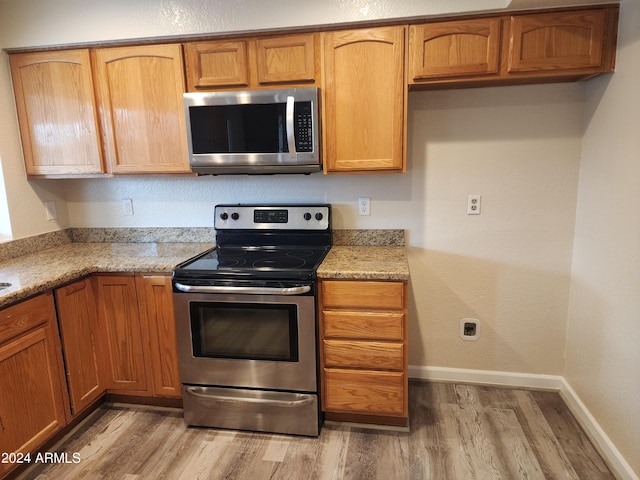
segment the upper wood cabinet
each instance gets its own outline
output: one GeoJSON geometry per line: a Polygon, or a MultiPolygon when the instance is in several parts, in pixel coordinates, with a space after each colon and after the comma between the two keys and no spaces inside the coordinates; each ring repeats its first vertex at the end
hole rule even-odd
{"type": "Polygon", "coordinates": [[[223,89],[265,88],[276,88],[280,86],[311,86],[319,83],[319,34],[309,33],[283,36],[230,40],[219,40],[185,43],[187,81],[188,91],[195,91],[223,89]]]}
{"type": "Polygon", "coordinates": [[[405,172],[405,155],[407,84],[405,77],[405,44],[406,26],[395,26],[324,33],[323,148],[325,173],[342,173],[405,172]]]}
{"type": "MultiPolygon", "coordinates": [[[[31,452],[41,447],[67,424],[68,404],[61,352],[53,300],[51,293],[46,293],[0,311],[0,374],[2,392],[0,396],[0,452],[31,452]]],[[[2,462],[0,466],[0,477],[9,472],[16,464],[2,462]]]]}
{"type": "Polygon", "coordinates": [[[154,45],[98,49],[93,51],[97,85],[98,101],[102,118],[105,150],[109,171],[113,173],[171,173],[190,172],[187,147],[183,100],[184,85],[182,51],[181,45],[154,45]]]}
{"type": "Polygon", "coordinates": [[[510,21],[509,72],[531,72],[565,70],[584,70],[588,73],[596,72],[603,67],[604,49],[607,27],[607,10],[603,9],[513,16],[510,21]]]}
{"type": "Polygon", "coordinates": [[[444,77],[472,76],[495,74],[499,72],[501,22],[500,18],[482,18],[472,20],[450,21],[410,26],[410,79],[415,82],[444,77]]]}
{"type": "Polygon", "coordinates": [[[11,55],[10,60],[17,110],[27,175],[99,174],[104,172],[97,114],[93,90],[93,81],[89,50],[55,51],[11,55]]]}
{"type": "Polygon", "coordinates": [[[410,71],[409,82],[413,88],[439,88],[463,86],[501,85],[580,80],[601,73],[611,72],[614,68],[619,6],[613,4],[580,9],[482,17],[477,19],[435,22],[410,26],[410,71]]]}

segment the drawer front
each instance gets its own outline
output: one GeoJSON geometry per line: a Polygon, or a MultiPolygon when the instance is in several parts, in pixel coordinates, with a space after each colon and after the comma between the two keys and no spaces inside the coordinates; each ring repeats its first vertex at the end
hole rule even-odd
{"type": "Polygon", "coordinates": [[[380,281],[324,281],[322,285],[323,295],[322,302],[325,307],[390,309],[401,310],[405,307],[404,294],[404,285],[402,282],[380,281]]]}
{"type": "Polygon", "coordinates": [[[46,293],[0,311],[0,344],[54,318],[54,309],[51,293],[46,293]]]}
{"type": "Polygon", "coordinates": [[[404,341],[405,335],[405,317],[404,313],[386,312],[323,311],[323,334],[325,338],[340,338],[386,340],[404,341]]]}
{"type": "Polygon", "coordinates": [[[326,367],[360,368],[378,370],[403,370],[404,364],[404,347],[402,343],[369,342],[355,341],[331,340],[324,340],[324,358],[326,367]]]}
{"type": "Polygon", "coordinates": [[[406,406],[405,374],[401,372],[371,372],[348,370],[337,370],[325,368],[324,373],[324,387],[323,406],[325,411],[344,413],[353,413],[375,415],[407,416],[406,406]]]}

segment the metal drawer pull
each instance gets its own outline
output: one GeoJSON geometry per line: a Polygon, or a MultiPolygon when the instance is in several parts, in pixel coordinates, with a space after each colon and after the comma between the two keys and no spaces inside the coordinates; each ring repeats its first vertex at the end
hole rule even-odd
{"type": "Polygon", "coordinates": [[[301,394],[297,395],[299,398],[295,400],[280,400],[267,398],[247,397],[239,397],[202,393],[199,391],[201,387],[189,387],[185,390],[190,394],[199,398],[221,402],[236,404],[244,404],[248,403],[267,404],[274,406],[285,407],[300,407],[314,403],[315,397],[311,395],[301,394]]]}
{"type": "Polygon", "coordinates": [[[233,293],[256,294],[269,294],[296,295],[306,293],[311,291],[311,286],[307,285],[303,286],[283,288],[277,287],[252,287],[230,286],[198,286],[186,285],[179,283],[174,283],[177,290],[188,293],[233,293]]]}

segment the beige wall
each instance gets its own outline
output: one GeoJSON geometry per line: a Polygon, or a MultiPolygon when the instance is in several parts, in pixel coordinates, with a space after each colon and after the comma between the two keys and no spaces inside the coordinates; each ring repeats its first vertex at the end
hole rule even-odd
{"type": "Polygon", "coordinates": [[[584,133],[573,262],[566,358],[565,377],[636,472],[640,475],[640,416],[637,411],[640,398],[640,217],[634,204],[640,199],[640,90],[638,86],[640,75],[640,3],[634,0],[624,0],[621,7],[618,59],[615,75],[595,79],[587,84],[584,133]]]}
{"type": "MultiPolygon", "coordinates": [[[[212,226],[212,206],[220,202],[263,201],[325,201],[334,204],[334,228],[406,228],[411,270],[410,364],[415,367],[440,367],[565,376],[636,471],[640,471],[638,440],[639,417],[632,402],[640,398],[637,323],[639,315],[637,296],[640,228],[631,206],[638,196],[638,98],[638,4],[625,1],[618,73],[582,83],[410,93],[409,105],[409,167],[406,175],[161,178],[134,178],[27,182],[24,176],[6,57],[0,55],[0,148],[15,238],[71,226],[212,226]],[[478,342],[464,342],[458,337],[459,321],[467,316],[480,319],[482,330],[478,342]],[[482,194],[482,215],[466,216],[467,194],[482,194]],[[46,222],[42,200],[56,199],[61,218],[58,222],[46,222]],[[359,218],[356,207],[358,196],[372,197],[372,216],[359,218]],[[133,198],[135,216],[123,216],[120,205],[122,198],[133,198]],[[578,233],[573,248],[576,212],[578,233]]],[[[123,38],[265,28],[436,13],[446,2],[364,2],[346,7],[341,1],[285,3],[293,8],[285,18],[261,9],[266,1],[218,2],[215,15],[205,1],[84,2],[80,10],[72,0],[0,0],[0,47],[14,47],[123,38]]],[[[477,8],[477,1],[454,1],[454,8],[477,8]]]]}

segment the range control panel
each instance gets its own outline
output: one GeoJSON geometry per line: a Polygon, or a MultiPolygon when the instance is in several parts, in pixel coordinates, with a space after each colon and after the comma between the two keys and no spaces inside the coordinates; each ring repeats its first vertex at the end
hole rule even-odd
{"type": "Polygon", "coordinates": [[[234,229],[245,230],[269,229],[274,230],[328,230],[330,225],[330,204],[298,204],[296,205],[216,205],[215,210],[215,217],[214,226],[216,230],[234,229]]]}

